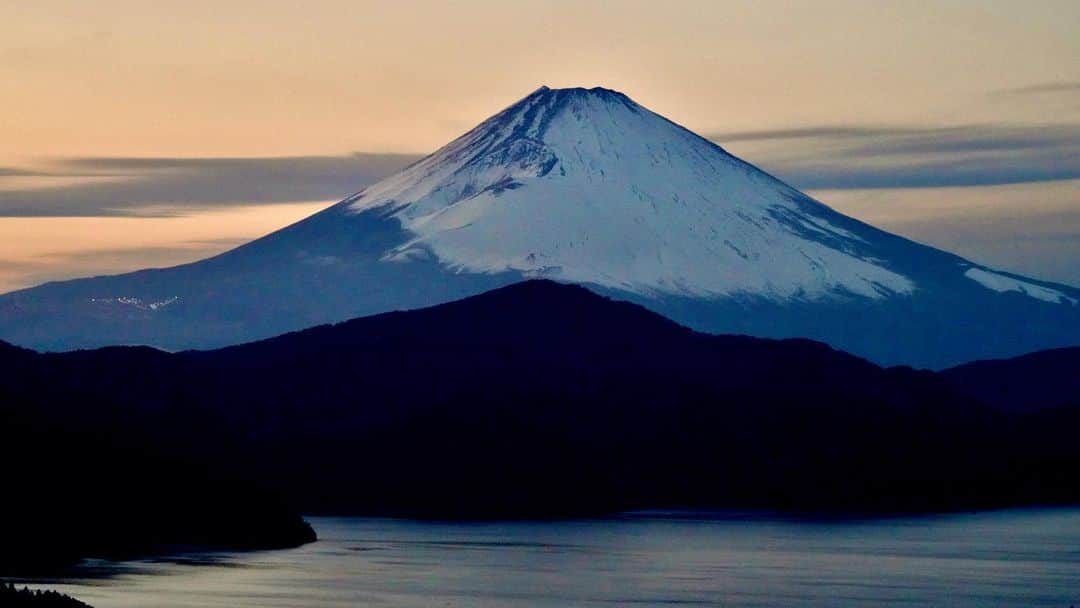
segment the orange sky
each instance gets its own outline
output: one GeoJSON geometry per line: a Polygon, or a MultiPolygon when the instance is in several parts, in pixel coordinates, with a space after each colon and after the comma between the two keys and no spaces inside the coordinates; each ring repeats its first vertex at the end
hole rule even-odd
{"type": "Polygon", "coordinates": [[[430,150],[538,86],[602,85],[622,90],[645,105],[698,130],[729,130],[810,124],[1034,121],[1060,119],[985,98],[988,92],[1041,83],[1074,80],[1080,75],[1080,8],[1076,2],[866,2],[862,0],[758,1],[389,2],[341,1],[282,2],[269,0],[181,1],[102,0],[95,2],[41,0],[0,5],[0,97],[3,101],[0,157],[74,155],[239,156],[430,150]]]}

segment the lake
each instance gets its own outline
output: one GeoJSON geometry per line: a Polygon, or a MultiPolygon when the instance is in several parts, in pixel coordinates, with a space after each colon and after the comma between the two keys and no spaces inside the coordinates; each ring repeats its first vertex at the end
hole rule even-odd
{"type": "Polygon", "coordinates": [[[425,523],[403,520],[358,518],[310,518],[321,541],[295,550],[246,553],[202,554],[150,561],[87,564],[78,577],[46,584],[100,608],[228,606],[232,607],[371,606],[401,607],[726,606],[864,606],[891,603],[904,606],[995,607],[1080,606],[1080,509],[1039,509],[879,519],[816,520],[762,515],[654,513],[581,521],[493,523],[425,523]]]}

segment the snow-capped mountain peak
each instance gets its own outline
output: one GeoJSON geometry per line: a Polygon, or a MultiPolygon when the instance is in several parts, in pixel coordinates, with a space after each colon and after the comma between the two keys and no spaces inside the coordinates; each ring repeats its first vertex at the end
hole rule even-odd
{"type": "Polygon", "coordinates": [[[736,295],[812,299],[855,295],[873,298],[912,292],[916,283],[865,252],[865,238],[829,221],[834,212],[725,152],[722,148],[646,109],[616,91],[600,88],[549,89],[544,86],[399,174],[370,187],[344,203],[355,213],[385,208],[412,237],[385,254],[388,261],[432,256],[453,269],[477,273],[515,272],[617,288],[641,294],[736,295]]]}
{"type": "Polygon", "coordinates": [[[307,219],[212,258],[176,267],[53,283],[0,296],[0,339],[46,350],[142,343],[170,349],[217,347],[365,315],[439,304],[538,276],[579,284],[614,298],[633,301],[692,328],[714,333],[813,338],[881,363],[936,367],[1080,343],[1080,290],[998,271],[885,232],[838,213],[616,91],[601,88],[554,89],[540,88],[422,160],[307,219]]]}

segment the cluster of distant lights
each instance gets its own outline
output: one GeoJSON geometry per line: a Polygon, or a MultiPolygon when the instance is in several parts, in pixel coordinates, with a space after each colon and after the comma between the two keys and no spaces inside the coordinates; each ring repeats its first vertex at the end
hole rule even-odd
{"type": "Polygon", "coordinates": [[[165,300],[150,302],[144,302],[141,298],[126,296],[111,298],[90,298],[90,303],[119,304],[126,305],[145,310],[155,311],[170,305],[179,300],[179,296],[174,296],[165,300]]]}

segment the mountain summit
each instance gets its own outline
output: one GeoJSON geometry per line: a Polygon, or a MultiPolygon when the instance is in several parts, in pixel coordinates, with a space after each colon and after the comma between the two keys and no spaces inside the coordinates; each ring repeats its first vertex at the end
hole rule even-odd
{"type": "Polygon", "coordinates": [[[876,260],[866,238],[840,225],[834,212],[722,150],[718,146],[641,107],[623,94],[604,89],[540,89],[440,150],[393,177],[371,187],[343,203],[351,213],[381,210],[399,221],[412,237],[385,254],[386,260],[405,260],[432,255],[454,270],[481,273],[518,272],[646,294],[712,297],[750,295],[779,299],[813,299],[855,295],[873,299],[909,293],[916,287],[911,280],[876,260]]]}
{"type": "Polygon", "coordinates": [[[698,330],[777,337],[801,336],[821,340],[876,361],[937,367],[979,358],[1010,356],[1033,350],[1080,343],[1080,290],[1000,272],[882,231],[837,212],[612,89],[540,88],[429,156],[306,220],[216,257],[174,268],[48,284],[0,297],[0,338],[36,348],[61,349],[119,343],[147,343],[173,349],[225,345],[370,313],[432,305],[536,276],[582,284],[607,295],[631,300],[698,330]]]}

